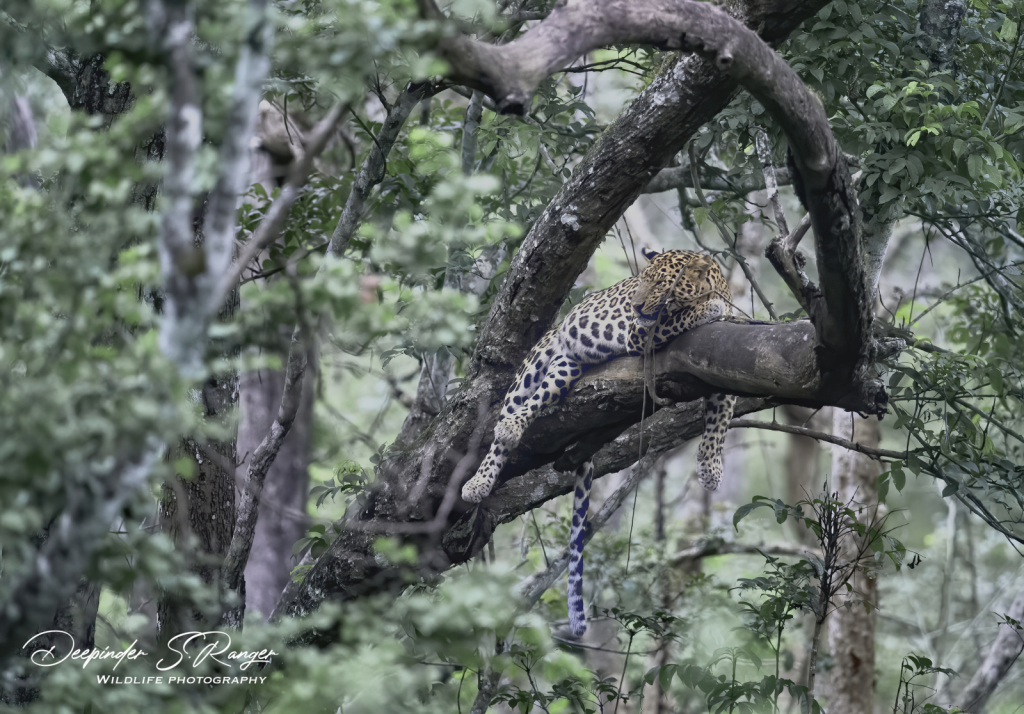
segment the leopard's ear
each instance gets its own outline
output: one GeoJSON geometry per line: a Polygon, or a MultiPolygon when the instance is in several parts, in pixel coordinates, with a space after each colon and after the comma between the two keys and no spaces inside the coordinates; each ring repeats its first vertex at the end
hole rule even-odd
{"type": "Polygon", "coordinates": [[[642,248],[641,251],[642,255],[644,256],[646,260],[651,261],[660,254],[656,251],[647,249],[648,248],[642,248]]]}

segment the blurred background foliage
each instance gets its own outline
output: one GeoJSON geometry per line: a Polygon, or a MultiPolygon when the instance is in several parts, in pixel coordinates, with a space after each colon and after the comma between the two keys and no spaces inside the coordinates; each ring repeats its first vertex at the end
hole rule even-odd
{"type": "MultiPolygon", "coordinates": [[[[887,466],[877,482],[888,540],[865,558],[855,579],[877,580],[876,711],[946,711],[984,657],[1024,583],[1021,267],[1024,249],[1020,226],[1024,111],[1019,3],[965,3],[954,52],[937,58],[920,27],[921,3],[833,0],[779,48],[824,103],[840,142],[855,163],[864,213],[894,228],[879,282],[879,320],[912,346],[884,366],[894,415],[882,423],[882,446],[911,454],[887,466]]],[[[324,608],[309,620],[269,623],[256,611],[233,636],[236,649],[278,651],[262,685],[100,684],[96,675],[153,676],[152,659],[51,668],[32,681],[29,708],[45,711],[470,711],[487,676],[495,680],[493,711],[767,711],[800,707],[822,570],[814,561],[821,515],[784,519],[800,501],[832,507],[828,449],[768,430],[733,430],[727,446],[725,486],[711,498],[694,487],[691,445],[665,458],[586,549],[586,598],[597,614],[583,644],[567,639],[563,582],[526,613],[514,595],[518,581],[545,567],[567,542],[570,502],[560,498],[498,530],[489,556],[402,592],[324,608]],[[772,500],[778,524],[761,508],[733,526],[733,512],[757,495],[772,500]],[[312,626],[336,632],[334,645],[318,649],[295,639],[312,626]]],[[[544,83],[525,118],[495,115],[484,100],[469,164],[465,156],[469,89],[449,86],[420,103],[398,137],[343,258],[324,254],[354,180],[396,99],[410,80],[440,72],[429,52],[435,27],[420,20],[411,0],[307,0],[274,4],[276,32],[267,98],[292,113],[301,132],[339,101],[349,112],[277,241],[239,288],[243,306],[217,323],[207,363],[212,374],[279,368],[286,354],[277,335],[304,320],[316,320],[322,338],[307,464],[312,490],[305,507],[305,532],[282,569],[320,555],[403,427],[426,363],[451,365],[438,393],[457,388],[494,294],[523,236],[607,124],[652,79],[666,57],[648,48],[612,48],[593,53],[544,83]]],[[[238,423],[206,419],[202,397],[171,368],[156,346],[161,304],[156,243],[162,163],[153,155],[168,108],[168,68],[147,35],[144,4],[135,0],[7,0],[0,12],[0,96],[28,101],[37,137],[32,147],[15,146],[11,111],[0,116],[0,346],[0,603],[70,502],[144,443],[225,438],[238,423]],[[101,57],[113,83],[128,83],[132,101],[107,115],[83,112],[39,68],[54,49],[101,57]]],[[[154,641],[156,593],[175,592],[199,609],[216,607],[216,595],[153,522],[161,484],[194,468],[184,456],[154,463],[146,488],[127,499],[85,575],[101,589],[94,643],[113,649],[154,641]]],[[[701,173],[726,185],[708,194],[778,312],[797,316],[798,304],[760,257],[777,230],[763,191],[748,189],[761,176],[753,131],[767,130],[777,168],[785,165],[786,141],[759,104],[744,93],[695,137],[701,173]]],[[[582,274],[570,301],[635,272],[637,247],[712,249],[732,278],[736,303],[755,318],[767,317],[688,188],[641,195],[582,274]]],[[[246,15],[245,2],[232,0],[198,6],[196,39],[207,143],[199,159],[198,190],[211,187],[246,15]]],[[[458,0],[446,8],[479,34],[508,40],[551,10],[549,0],[458,0]]],[[[278,188],[255,184],[239,208],[240,241],[257,228],[278,188]]],[[[1024,697],[1024,679],[1017,664],[988,703],[988,712],[1014,712],[1024,697]]],[[[781,408],[768,417],[829,431],[826,415],[781,408]]],[[[831,655],[822,643],[817,699],[828,703],[831,655]]],[[[782,188],[791,226],[803,213],[790,187],[782,188]]],[[[594,487],[599,503],[623,480],[613,474],[594,487]]],[[[378,550],[397,562],[410,555],[383,543],[378,550]]],[[[3,685],[17,686],[27,671],[13,667],[3,685]]],[[[193,674],[218,674],[209,660],[193,674]]]]}

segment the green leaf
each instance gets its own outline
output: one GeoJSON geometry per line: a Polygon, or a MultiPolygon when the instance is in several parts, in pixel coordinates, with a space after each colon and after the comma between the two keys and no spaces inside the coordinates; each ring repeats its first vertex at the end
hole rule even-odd
{"type": "Polygon", "coordinates": [[[772,507],[774,504],[763,502],[759,502],[755,501],[741,506],[735,512],[733,520],[734,528],[738,529],[738,523],[755,509],[759,507],[772,507]]]}
{"type": "Polygon", "coordinates": [[[1015,42],[1017,35],[1018,27],[1018,23],[1006,17],[997,37],[1005,42],[1015,42]]]}
{"type": "Polygon", "coordinates": [[[982,175],[984,168],[984,161],[980,155],[975,154],[968,157],[968,171],[971,178],[977,180],[982,175]]]}
{"type": "Polygon", "coordinates": [[[905,486],[906,482],[906,476],[899,464],[893,464],[890,472],[892,476],[892,482],[896,489],[901,492],[905,486]]]}

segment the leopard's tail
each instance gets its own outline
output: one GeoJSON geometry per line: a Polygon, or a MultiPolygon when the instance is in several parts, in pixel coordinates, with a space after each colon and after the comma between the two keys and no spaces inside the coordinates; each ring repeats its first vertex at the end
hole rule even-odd
{"type": "Polygon", "coordinates": [[[593,461],[588,460],[577,469],[569,549],[568,578],[568,612],[571,631],[577,636],[582,636],[586,630],[586,616],[584,610],[582,587],[583,566],[582,557],[587,526],[587,518],[594,467],[593,461]]]}
{"type": "Polygon", "coordinates": [[[723,472],[723,451],[725,438],[733,413],[737,397],[733,395],[716,393],[705,398],[705,427],[697,454],[697,473],[699,483],[708,491],[715,491],[720,484],[723,472]]]}

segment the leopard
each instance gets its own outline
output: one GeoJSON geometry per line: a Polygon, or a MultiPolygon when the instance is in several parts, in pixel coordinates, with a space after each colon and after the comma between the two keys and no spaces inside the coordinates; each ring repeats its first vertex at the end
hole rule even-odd
{"type": "MultiPolygon", "coordinates": [[[[642,271],[607,288],[589,294],[569,311],[565,319],[545,333],[523,362],[505,396],[491,446],[475,474],[462,488],[462,499],[477,504],[490,494],[504,465],[531,423],[542,413],[565,397],[588,368],[623,355],[643,356],[648,349],[656,350],[683,332],[732,315],[731,296],[727,282],[712,255],[687,250],[651,251],[641,250],[648,263],[642,271]]],[[[587,518],[594,466],[591,458],[576,469],[568,565],[568,606],[570,630],[578,637],[586,632],[586,621],[582,596],[583,546],[588,537],[587,518]]],[[[716,490],[722,478],[724,438],[733,414],[736,396],[716,393],[704,398],[704,430],[697,454],[698,482],[708,491],[716,490]]]]}

